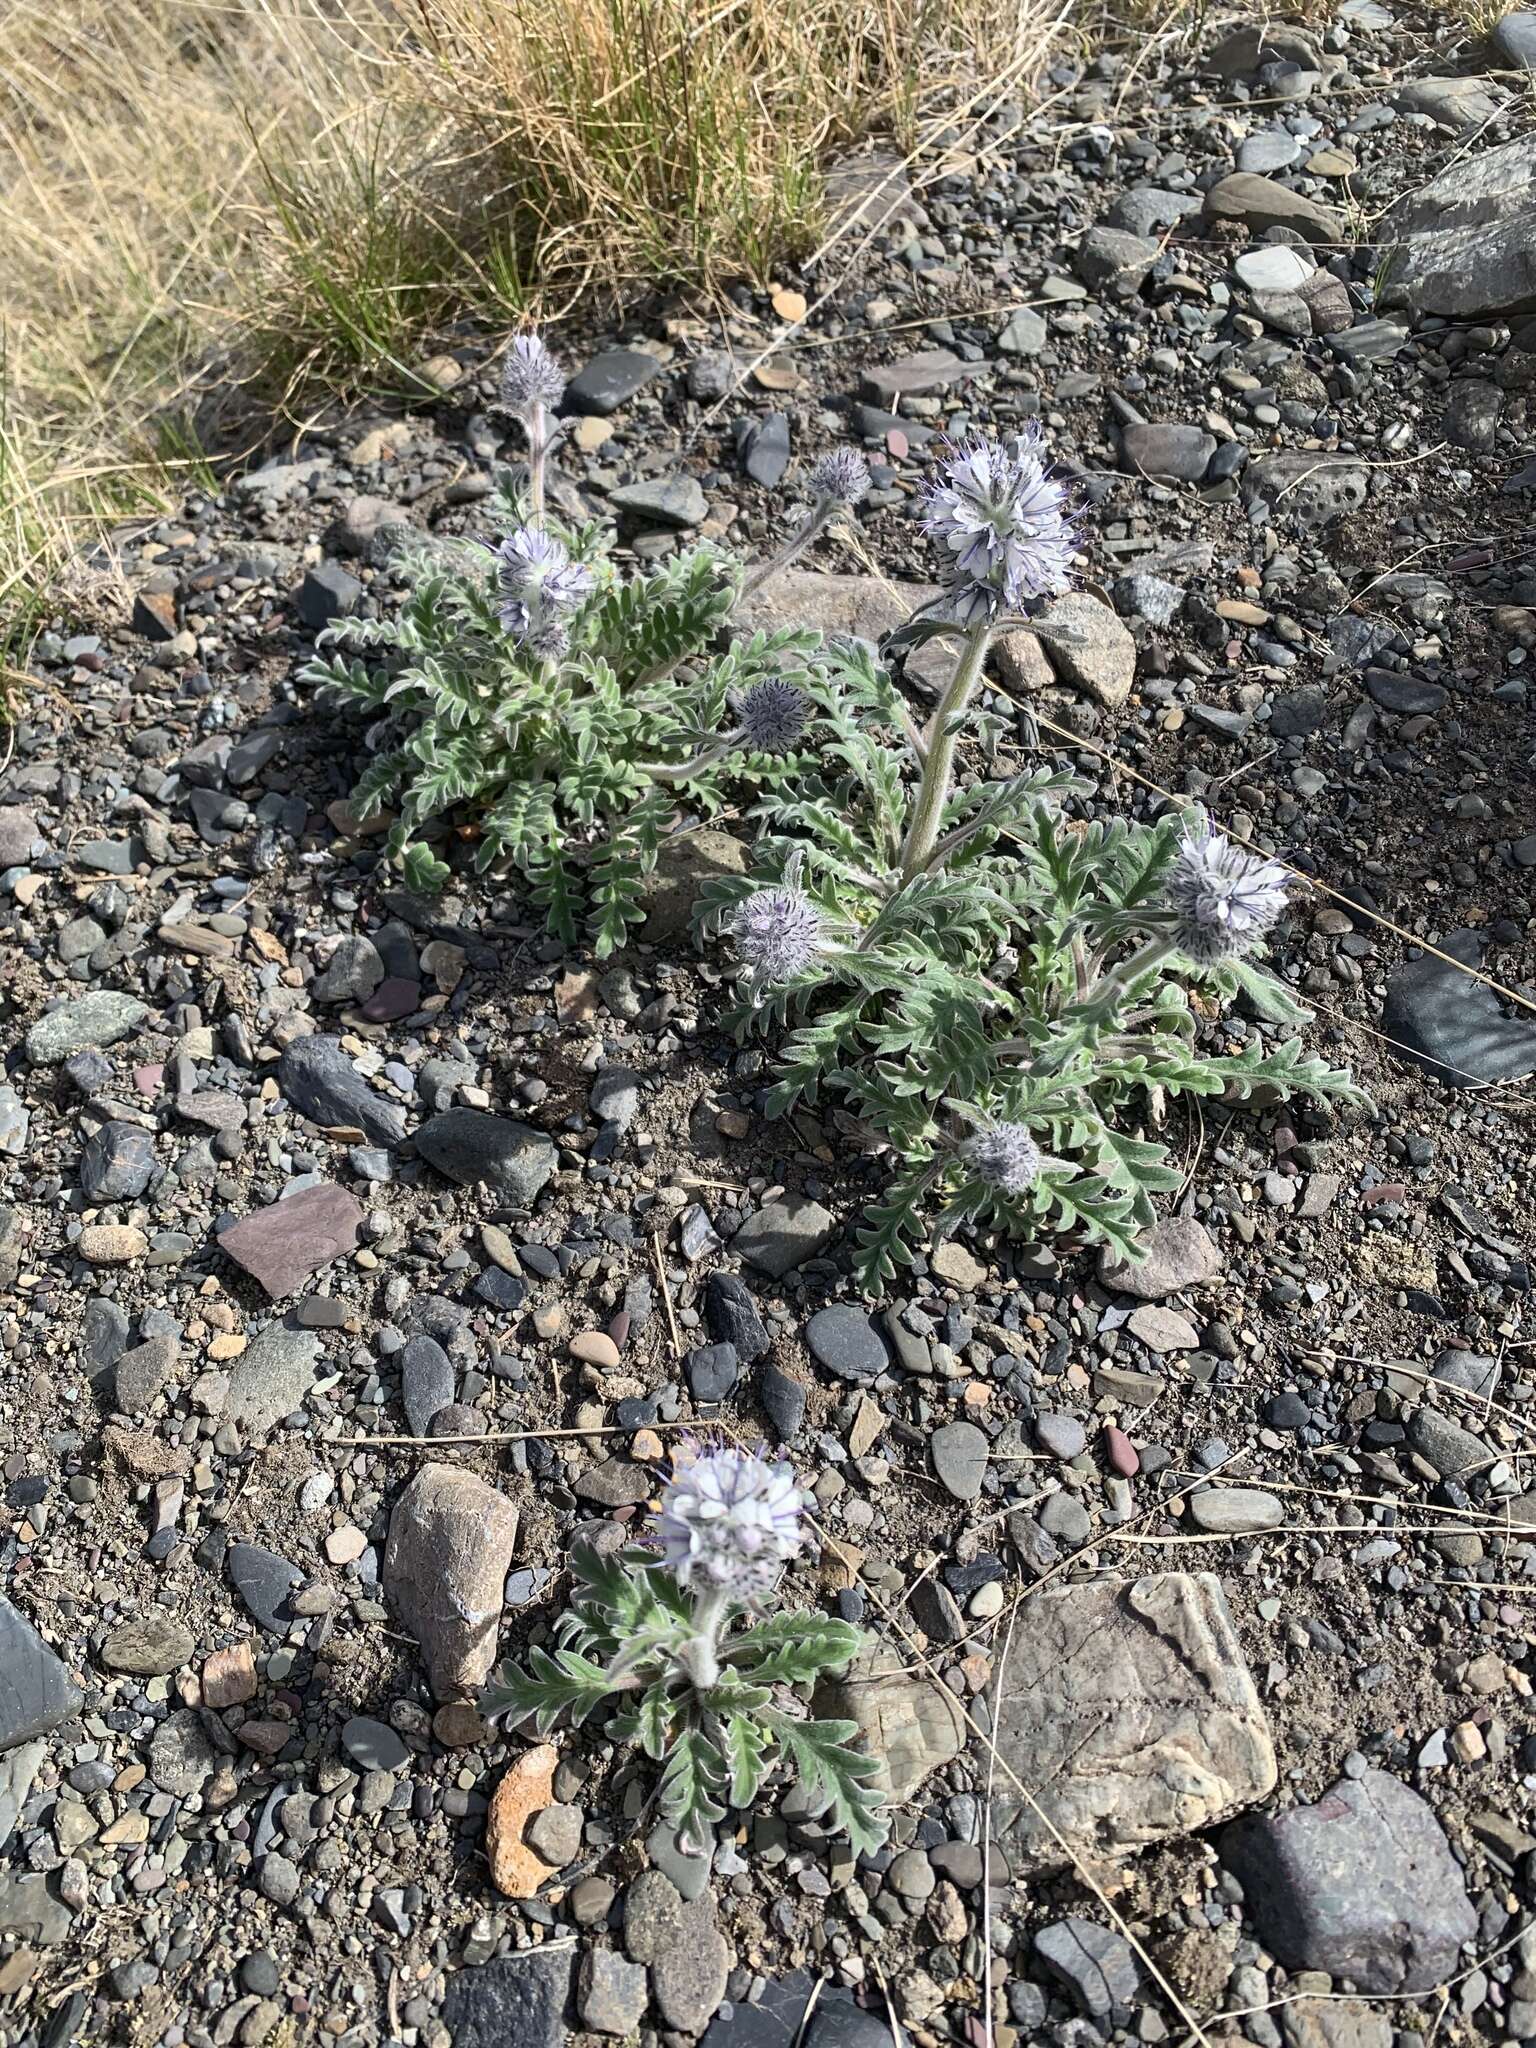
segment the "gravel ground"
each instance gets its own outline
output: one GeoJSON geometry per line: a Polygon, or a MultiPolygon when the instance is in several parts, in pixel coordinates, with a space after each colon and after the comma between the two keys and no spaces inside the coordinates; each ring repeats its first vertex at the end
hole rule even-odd
{"type": "Polygon", "coordinates": [[[640,944],[606,968],[550,943],[517,895],[465,877],[430,904],[401,891],[346,808],[363,734],[312,707],[292,677],[328,618],[393,605],[392,531],[477,532],[501,440],[486,345],[451,335],[428,367],[443,397],[408,416],[340,410],[217,497],[115,538],[114,567],[40,645],[0,788],[0,1394],[5,1512],[0,1531],[0,2040],[32,2044],[691,2044],[743,2048],[1207,2042],[1325,2048],[1536,2039],[1533,1360],[1530,1200],[1536,844],[1528,670],[1536,644],[1536,16],[1513,15],[1488,47],[1431,11],[1352,0],[1327,24],[1161,42],[1054,71],[1044,114],[1006,110],[881,189],[856,259],[702,319],[680,305],[552,338],[579,376],[559,487],[654,557],[692,527],[758,553],[787,530],[801,461],[854,438],[879,466],[857,526],[774,594],[781,613],[878,631],[891,602],[868,573],[927,578],[913,495],[932,433],[1040,417],[1094,516],[1072,648],[1012,653],[993,681],[1015,745],[1082,768],[1111,812],[1189,794],[1320,882],[1285,923],[1275,957],[1317,1010],[1316,1043],[1373,1091],[1375,1117],[1222,1109],[1179,1123],[1188,1181],[1139,1271],[1062,1244],[948,1243],[874,1306],[853,1291],[845,1235],[880,1176],[832,1124],[762,1117],[763,1060],[719,1035],[720,967],[684,941],[693,878],[734,845],[694,834],[670,849],[640,944]],[[656,1493],[672,1426],[782,1442],[813,1489],[824,1542],[791,1591],[870,1626],[877,1656],[838,1690],[882,1757],[896,1814],[890,1848],[857,1860],[787,1796],[726,1826],[711,1865],[683,1856],[649,1809],[650,1779],[598,1733],[489,1731],[469,1704],[491,1661],[548,1631],[575,1536],[615,1543],[656,1493]]]}

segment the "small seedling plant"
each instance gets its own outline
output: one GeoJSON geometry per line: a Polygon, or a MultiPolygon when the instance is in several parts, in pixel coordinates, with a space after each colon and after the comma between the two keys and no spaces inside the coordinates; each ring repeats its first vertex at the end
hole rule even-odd
{"type": "Polygon", "coordinates": [[[1067,583],[1075,542],[1064,497],[1033,435],[956,449],[930,496],[927,526],[947,551],[948,593],[906,636],[948,635],[958,647],[955,670],[922,732],[871,649],[834,648],[804,686],[815,700],[818,773],[795,793],[758,804],[764,830],[753,875],[711,883],[700,906],[700,930],[729,934],[741,962],[741,999],[728,1021],[739,1036],[760,1029],[783,1041],[769,1112],[780,1115],[829,1094],[894,1170],[859,1236],[859,1277],[878,1292],[928,1233],[981,1223],[1015,1235],[1078,1229],[1137,1260],[1159,1196],[1182,1181],[1152,1129],[1168,1097],[1277,1095],[1364,1102],[1346,1073],[1304,1053],[1294,1030],[1307,1014],[1256,958],[1284,906],[1288,871],[1227,841],[1197,809],[1143,824],[1069,816],[1084,785],[1046,770],[961,784],[956,775],[960,740],[981,730],[974,705],[993,638],[1067,583]],[[1268,1046],[1257,1035],[1231,1053],[1209,1044],[1220,1009],[1238,998],[1291,1034],[1268,1046]]]}
{"type": "Polygon", "coordinates": [[[681,812],[708,818],[740,782],[757,792],[795,781],[805,769],[803,702],[794,680],[819,649],[819,635],[790,627],[728,639],[724,630],[744,591],[802,551],[868,478],[859,456],[828,458],[809,475],[810,512],[780,555],[751,576],[729,552],[705,543],[623,577],[611,558],[613,534],[601,521],[574,525],[549,511],[545,483],[565,381],[546,348],[527,336],[512,345],[503,382],[503,404],[522,423],[530,450],[527,481],[504,479],[492,502],[500,543],[411,541],[395,557],[410,591],[394,617],[342,619],[325,630],[301,676],[371,716],[370,761],[351,798],[359,823],[392,814],[384,851],[414,889],[439,890],[451,872],[440,852],[443,822],[456,817],[482,871],[518,873],[554,935],[569,944],[586,935],[600,958],[610,956],[644,917],[644,884],[681,812]]]}
{"type": "Polygon", "coordinates": [[[782,1764],[804,1789],[811,1812],[823,1814],[861,1852],[883,1844],[889,1827],[875,1786],[876,1760],[856,1746],[853,1721],[811,1718],[804,1700],[818,1678],[845,1670],[864,1640],[858,1628],[816,1612],[771,1612],[783,1570],[800,1549],[806,1500],[787,1465],[736,1449],[685,1448],[676,1461],[656,1525],[659,1550],[636,1546],[602,1556],[586,1547],[572,1553],[572,1599],[556,1623],[554,1649],[533,1648],[526,1668],[504,1663],[483,1699],[484,1711],[549,1733],[563,1715],[578,1726],[607,1711],[606,1734],[640,1749],[659,1769],[654,1799],[662,1817],[695,1853],[704,1853],[727,1810],[750,1811],[774,1768],[782,1764]]]}

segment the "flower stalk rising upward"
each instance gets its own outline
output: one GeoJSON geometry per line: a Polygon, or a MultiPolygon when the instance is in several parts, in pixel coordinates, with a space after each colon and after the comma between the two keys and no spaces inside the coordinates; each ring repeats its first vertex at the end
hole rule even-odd
{"type": "Polygon", "coordinates": [[[981,680],[994,631],[1009,615],[1021,613],[1028,604],[1067,589],[1078,538],[1068,516],[1066,489],[1046,472],[1040,430],[1033,425],[1004,443],[978,439],[953,445],[937,480],[926,487],[925,530],[942,544],[950,557],[946,610],[966,636],[956,669],[933,716],[924,745],[922,775],[902,852],[902,878],[908,882],[931,866],[939,843],[941,822],[950,794],[962,718],[981,680]]]}
{"type": "Polygon", "coordinates": [[[746,579],[742,595],[749,596],[798,559],[828,525],[838,510],[855,504],[867,494],[871,481],[866,461],[856,449],[840,448],[820,457],[805,479],[813,503],[807,517],[778,553],[758,565],[746,579]]]}
{"type": "Polygon", "coordinates": [[[530,498],[534,519],[542,517],[544,506],[544,480],[547,457],[559,435],[550,418],[564,397],[567,382],[554,357],[538,336],[522,335],[514,338],[503,365],[500,396],[502,405],[517,416],[524,427],[529,447],[530,498]]]}

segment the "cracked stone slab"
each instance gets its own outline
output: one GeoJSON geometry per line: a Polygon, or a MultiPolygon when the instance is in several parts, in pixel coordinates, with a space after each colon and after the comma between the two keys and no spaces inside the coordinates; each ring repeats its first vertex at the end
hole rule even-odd
{"type": "Polygon", "coordinates": [[[1270,1730],[1215,1574],[1166,1573],[1137,1580],[1111,1580],[1044,1590],[1030,1601],[1029,1628],[1017,1632],[1010,1660],[993,1686],[992,1709],[1001,1757],[1033,1795],[1033,1806],[999,1773],[993,1825],[1012,1856],[1040,1868],[1063,1865],[1075,1855],[1091,1861],[1205,1828],[1263,1798],[1276,1784],[1277,1768],[1270,1730]]]}

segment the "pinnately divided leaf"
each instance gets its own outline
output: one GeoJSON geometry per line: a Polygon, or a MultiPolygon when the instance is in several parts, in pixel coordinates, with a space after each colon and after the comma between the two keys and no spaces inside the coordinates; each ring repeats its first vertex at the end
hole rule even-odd
{"type": "Polygon", "coordinates": [[[873,1782],[879,1771],[875,1758],[852,1746],[858,1725],[848,1720],[798,1720],[778,1709],[767,1709],[761,1719],[796,1772],[816,1811],[828,1812],[837,1828],[846,1834],[856,1854],[872,1853],[882,1847],[889,1833],[889,1820],[880,1794],[873,1782]]]}
{"type": "Polygon", "coordinates": [[[810,1684],[823,1674],[843,1670],[857,1652],[862,1636],[856,1627],[826,1615],[795,1612],[766,1618],[732,1638],[729,1648],[731,1662],[757,1683],[810,1684]]]}

